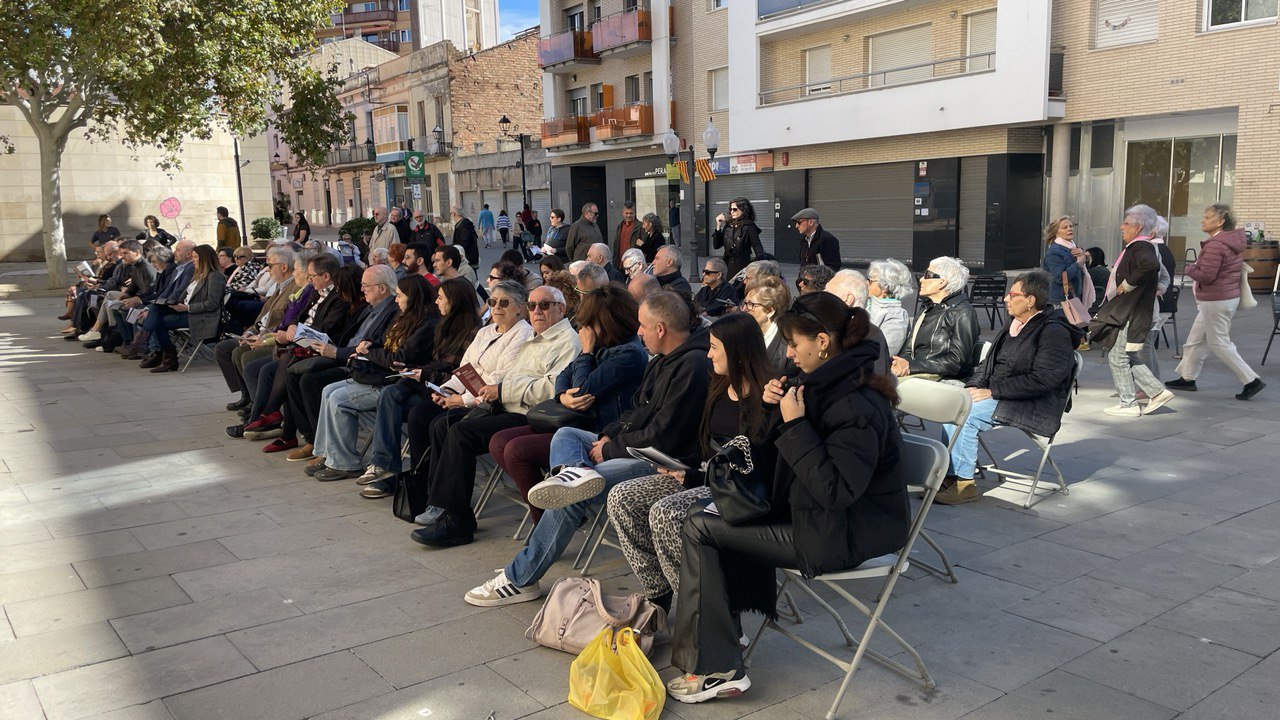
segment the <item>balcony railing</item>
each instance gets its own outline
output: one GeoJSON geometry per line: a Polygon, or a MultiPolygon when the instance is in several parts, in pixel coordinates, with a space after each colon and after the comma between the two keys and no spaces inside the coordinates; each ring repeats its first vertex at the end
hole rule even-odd
{"type": "Polygon", "coordinates": [[[418,136],[412,140],[408,149],[413,151],[424,152],[428,157],[437,156],[446,156],[450,153],[448,149],[435,135],[428,135],[424,136],[418,136]]]}
{"type": "Polygon", "coordinates": [[[372,40],[366,38],[366,42],[369,42],[383,49],[393,52],[399,52],[400,48],[400,42],[398,39],[385,37],[379,37],[372,40]]]}
{"type": "Polygon", "coordinates": [[[553,66],[571,63],[575,61],[598,63],[600,58],[593,48],[592,31],[588,30],[569,30],[540,39],[539,47],[539,58],[541,67],[546,68],[553,66]]]}
{"type": "Polygon", "coordinates": [[[602,55],[642,43],[652,42],[652,20],[650,11],[647,5],[640,5],[633,9],[605,17],[594,23],[591,28],[593,51],[602,55]]]}
{"type": "Polygon", "coordinates": [[[384,8],[370,11],[347,11],[335,16],[338,20],[338,24],[344,23],[349,24],[356,24],[380,21],[385,21],[394,22],[397,18],[397,10],[390,8],[384,8]]]}
{"type": "Polygon", "coordinates": [[[758,0],[758,17],[762,18],[777,14],[809,7],[830,4],[839,0],[758,0]]]}
{"type": "Polygon", "coordinates": [[[551,119],[543,121],[541,133],[543,147],[548,149],[584,145],[590,143],[589,128],[589,118],[585,116],[571,115],[551,119]]]}
{"type": "Polygon", "coordinates": [[[369,147],[361,144],[344,147],[333,148],[326,156],[326,167],[373,162],[374,156],[369,147]]]}
{"type": "Polygon", "coordinates": [[[819,82],[795,85],[760,91],[759,104],[763,106],[804,100],[813,98],[847,94],[904,84],[995,70],[995,52],[988,52],[933,61],[834,78],[819,82]]]}
{"type": "Polygon", "coordinates": [[[592,124],[596,132],[596,139],[605,142],[650,136],[654,134],[652,104],[638,103],[619,108],[605,108],[594,114],[592,124]]]}

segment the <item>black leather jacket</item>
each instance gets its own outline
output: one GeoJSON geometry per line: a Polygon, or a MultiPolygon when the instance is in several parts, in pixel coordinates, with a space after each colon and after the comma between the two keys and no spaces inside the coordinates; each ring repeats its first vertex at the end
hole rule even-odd
{"type": "Polygon", "coordinates": [[[909,347],[906,356],[912,374],[930,373],[939,375],[944,379],[966,380],[972,376],[976,357],[975,349],[979,340],[980,328],[977,316],[966,292],[962,290],[946,297],[938,304],[927,298],[923,299],[923,309],[908,339],[909,347]]]}

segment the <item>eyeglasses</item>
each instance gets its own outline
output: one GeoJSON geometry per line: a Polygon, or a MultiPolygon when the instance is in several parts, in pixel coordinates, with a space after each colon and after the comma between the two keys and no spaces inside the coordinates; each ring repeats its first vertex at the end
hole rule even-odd
{"type": "Polygon", "coordinates": [[[308,280],[312,280],[323,276],[325,274],[317,274],[307,273],[306,277],[308,280]]]}
{"type": "Polygon", "coordinates": [[[809,279],[801,277],[796,279],[794,283],[797,289],[802,289],[803,287],[811,284],[811,281],[809,279]]]}
{"type": "Polygon", "coordinates": [[[492,308],[496,307],[504,309],[509,307],[513,302],[508,298],[497,298],[491,297],[486,300],[487,305],[492,308]]]}
{"type": "Polygon", "coordinates": [[[1006,297],[1014,298],[1019,297],[1027,297],[1027,293],[1022,293],[1010,291],[1006,293],[1006,297]]]}
{"type": "Polygon", "coordinates": [[[717,271],[709,269],[705,269],[701,272],[703,276],[710,275],[717,275],[721,274],[720,271],[717,271]]]}
{"type": "Polygon", "coordinates": [[[740,308],[744,310],[748,311],[766,307],[761,303],[750,301],[744,301],[740,303],[740,308]]]}
{"type": "Polygon", "coordinates": [[[926,270],[923,275],[921,279],[941,279],[940,275],[930,270],[926,270]]]}
{"type": "Polygon", "coordinates": [[[420,221],[424,220],[423,219],[423,216],[419,215],[414,217],[413,219],[420,221]]]}
{"type": "Polygon", "coordinates": [[[493,275],[489,275],[487,280],[494,281],[500,281],[504,279],[502,277],[493,275]]]}
{"type": "Polygon", "coordinates": [[[633,263],[628,265],[624,265],[624,271],[627,273],[637,272],[641,267],[639,263],[633,263]]]}
{"type": "Polygon", "coordinates": [[[548,301],[544,300],[542,301],[531,301],[527,303],[527,309],[531,312],[536,310],[547,311],[553,306],[558,305],[562,305],[564,304],[556,301],[548,301]]]}

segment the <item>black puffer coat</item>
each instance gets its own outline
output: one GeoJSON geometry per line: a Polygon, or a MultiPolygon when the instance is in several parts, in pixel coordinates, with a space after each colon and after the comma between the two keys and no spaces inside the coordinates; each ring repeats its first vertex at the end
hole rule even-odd
{"type": "Polygon", "coordinates": [[[1007,325],[995,340],[986,361],[967,385],[971,387],[989,389],[997,403],[993,418],[998,423],[1022,429],[1043,437],[1052,437],[1060,427],[1062,415],[1068,405],[1075,359],[1074,349],[1084,336],[1084,331],[1070,324],[1059,309],[1048,308],[1030,319],[1016,338],[1010,336],[1007,325]]]}
{"type": "Polygon", "coordinates": [[[927,298],[923,299],[923,309],[908,339],[909,354],[904,357],[909,361],[911,374],[935,373],[944,379],[967,380],[973,373],[976,346],[979,340],[980,327],[976,313],[965,291],[959,291],[936,303],[927,298]]]}

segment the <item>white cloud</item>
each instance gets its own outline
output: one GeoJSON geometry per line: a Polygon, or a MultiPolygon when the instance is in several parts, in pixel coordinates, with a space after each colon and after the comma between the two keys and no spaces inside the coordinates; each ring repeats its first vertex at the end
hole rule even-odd
{"type": "Polygon", "coordinates": [[[499,40],[504,41],[508,40],[518,33],[539,24],[539,17],[537,13],[508,12],[500,14],[499,35],[499,40]]]}

